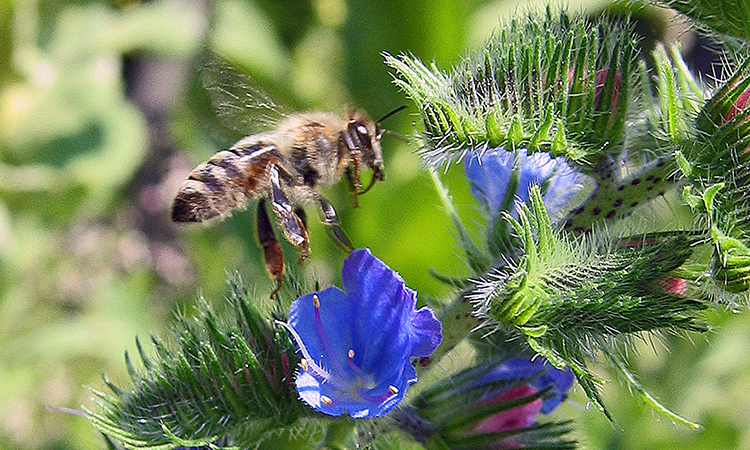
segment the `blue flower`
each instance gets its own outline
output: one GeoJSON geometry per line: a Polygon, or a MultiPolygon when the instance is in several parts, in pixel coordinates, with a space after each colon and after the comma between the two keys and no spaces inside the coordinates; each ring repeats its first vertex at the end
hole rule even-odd
{"type": "Polygon", "coordinates": [[[528,201],[530,188],[535,185],[541,185],[544,197],[544,203],[551,217],[555,217],[560,210],[569,204],[583,184],[584,176],[578,173],[560,157],[552,159],[546,152],[538,152],[528,155],[526,148],[515,151],[507,151],[503,148],[493,148],[478,156],[467,158],[464,163],[465,173],[471,184],[471,192],[489,211],[493,218],[501,211],[508,211],[515,214],[516,198],[523,202],[528,201]]]}
{"type": "Polygon", "coordinates": [[[543,400],[540,411],[545,414],[549,414],[560,405],[573,385],[575,378],[571,369],[566,367],[563,371],[552,366],[543,356],[532,359],[519,357],[509,359],[496,366],[475,380],[472,384],[474,385],[494,383],[499,381],[529,379],[528,385],[539,391],[550,388],[543,400]]]}
{"type": "Polygon", "coordinates": [[[295,341],[302,356],[299,372],[295,381],[300,398],[311,407],[326,414],[337,416],[346,413],[355,419],[382,416],[402,401],[408,387],[418,379],[409,358],[429,356],[442,341],[442,327],[431,309],[424,307],[415,311],[416,292],[406,286],[402,278],[366,249],[360,249],[351,253],[343,263],[342,281],[345,292],[334,286],[299,298],[291,305],[288,324],[283,324],[295,341]]]}

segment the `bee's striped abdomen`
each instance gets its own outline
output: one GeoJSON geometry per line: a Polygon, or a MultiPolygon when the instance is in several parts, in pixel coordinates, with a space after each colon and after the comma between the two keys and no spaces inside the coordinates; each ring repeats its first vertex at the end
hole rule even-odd
{"type": "Polygon", "coordinates": [[[279,156],[275,146],[267,143],[255,143],[249,146],[243,145],[245,138],[228,150],[218,152],[208,161],[200,164],[189,174],[188,179],[184,182],[174,200],[171,219],[175,222],[202,222],[224,214],[243,205],[246,201],[269,189],[267,171],[270,164],[278,161],[279,156]]]}

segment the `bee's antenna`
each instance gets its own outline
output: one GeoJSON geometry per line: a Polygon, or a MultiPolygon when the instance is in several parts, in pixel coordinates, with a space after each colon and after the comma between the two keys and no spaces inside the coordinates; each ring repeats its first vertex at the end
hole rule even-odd
{"type": "Polygon", "coordinates": [[[379,138],[382,138],[383,135],[390,135],[400,140],[405,143],[409,143],[408,139],[402,135],[391,130],[383,129],[381,129],[379,133],[379,138]]]}
{"type": "Polygon", "coordinates": [[[379,125],[378,126],[385,120],[391,116],[403,110],[408,106],[404,105],[401,105],[393,110],[384,115],[384,116],[377,121],[376,120],[376,125],[379,125]]]}
{"type": "Polygon", "coordinates": [[[404,137],[396,133],[389,130],[383,129],[379,126],[383,121],[393,115],[405,109],[407,105],[401,105],[388,113],[381,118],[376,122],[376,136],[377,140],[381,139],[383,135],[388,134],[398,138],[408,144],[408,141],[404,137]]]}

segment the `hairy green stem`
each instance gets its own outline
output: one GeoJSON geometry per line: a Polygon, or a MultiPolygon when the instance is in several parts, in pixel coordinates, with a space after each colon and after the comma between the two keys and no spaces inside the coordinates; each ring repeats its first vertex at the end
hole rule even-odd
{"type": "Polygon", "coordinates": [[[632,173],[613,183],[613,179],[616,165],[611,163],[598,170],[599,186],[584,204],[570,212],[564,220],[566,230],[578,232],[590,231],[593,224],[597,222],[613,223],[617,220],[630,214],[633,209],[663,194],[675,184],[674,174],[676,167],[673,156],[657,158],[637,172],[632,173]]]}
{"type": "Polygon", "coordinates": [[[471,239],[467,230],[460,219],[451,199],[447,189],[442,183],[437,173],[430,169],[428,172],[441,202],[458,233],[458,239],[467,256],[470,267],[476,272],[483,273],[489,266],[489,261],[474,244],[471,239]]]}

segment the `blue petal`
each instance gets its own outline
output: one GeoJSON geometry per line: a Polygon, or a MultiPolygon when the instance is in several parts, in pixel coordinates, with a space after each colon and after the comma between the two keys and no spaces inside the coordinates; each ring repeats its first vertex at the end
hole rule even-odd
{"type": "Polygon", "coordinates": [[[490,383],[503,380],[520,380],[534,377],[528,384],[539,390],[543,390],[551,387],[550,391],[544,397],[541,409],[542,413],[549,414],[560,405],[573,385],[575,378],[571,369],[566,367],[563,371],[552,366],[546,359],[539,357],[532,360],[527,358],[512,358],[495,367],[477,379],[474,383],[490,383]]]}
{"type": "Polygon", "coordinates": [[[529,155],[523,149],[517,153],[518,186],[516,190],[516,196],[522,202],[526,202],[529,197],[529,192],[534,185],[538,185],[542,186],[555,171],[560,162],[556,159],[551,159],[549,154],[539,152],[529,155]]]}
{"type": "Polygon", "coordinates": [[[533,380],[530,384],[538,389],[543,390],[552,385],[552,388],[544,398],[541,410],[542,413],[548,414],[558,407],[567,396],[568,391],[573,387],[575,377],[571,369],[567,367],[563,370],[552,367],[551,364],[546,364],[546,370],[537,378],[533,380]]]}
{"type": "MultiPolygon", "coordinates": [[[[464,164],[465,172],[471,184],[472,193],[480,202],[485,204],[493,214],[498,211],[506,200],[506,195],[513,171],[514,153],[500,148],[496,148],[487,151],[480,157],[467,158],[464,164]]],[[[508,201],[512,202],[512,198],[508,201]]]]}
{"type": "MultiPolygon", "coordinates": [[[[310,406],[319,411],[332,416],[339,416],[345,413],[354,418],[365,418],[382,416],[402,401],[408,385],[406,377],[401,385],[396,386],[399,390],[398,394],[388,396],[385,400],[375,401],[343,395],[329,384],[322,383],[308,372],[300,372],[295,380],[296,386],[301,399],[310,406]],[[329,405],[320,401],[323,395],[335,400],[329,405]]],[[[378,394],[389,393],[387,384],[378,394]]]]}
{"type": "Polygon", "coordinates": [[[289,323],[304,339],[304,343],[310,355],[320,366],[329,371],[333,370],[338,367],[346,367],[348,350],[353,346],[353,337],[350,329],[338,328],[341,317],[349,316],[351,307],[344,292],[335,287],[330,287],[317,294],[321,305],[319,312],[324,333],[323,335],[319,332],[315,315],[315,308],[312,294],[301,297],[292,304],[289,315],[289,323]],[[323,340],[322,335],[327,336],[329,350],[323,340]],[[336,340],[329,337],[335,336],[336,340]]]}
{"type": "Polygon", "coordinates": [[[488,208],[493,217],[505,210],[515,214],[515,198],[522,202],[527,202],[531,186],[538,185],[542,187],[545,205],[550,215],[554,217],[558,211],[567,206],[583,185],[585,177],[574,170],[562,157],[552,158],[546,152],[539,152],[528,155],[526,149],[520,149],[514,152],[499,147],[487,151],[480,157],[466,158],[464,165],[466,175],[470,182],[473,195],[488,208]],[[515,173],[515,183],[511,181],[515,173]]]}
{"type": "Polygon", "coordinates": [[[442,326],[440,322],[436,317],[431,309],[424,307],[418,310],[411,320],[412,332],[412,341],[414,342],[411,356],[418,357],[426,357],[433,353],[440,343],[442,339],[442,326]]]}
{"type": "Polygon", "coordinates": [[[319,293],[302,296],[295,301],[290,310],[289,321],[296,343],[307,360],[307,369],[302,368],[295,381],[301,399],[313,408],[330,415],[348,414],[355,418],[373,417],[385,414],[402,400],[409,385],[416,382],[416,373],[410,362],[411,356],[428,356],[441,341],[441,325],[429,308],[414,310],[416,303],[416,292],[408,288],[400,276],[375,257],[366,249],[353,251],[344,262],[342,280],[346,293],[335,287],[330,287],[319,293]]]}

